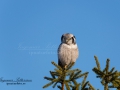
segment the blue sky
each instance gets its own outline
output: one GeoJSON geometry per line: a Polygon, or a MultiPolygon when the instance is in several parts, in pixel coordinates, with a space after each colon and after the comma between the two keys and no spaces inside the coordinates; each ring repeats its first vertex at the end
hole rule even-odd
{"type": "MultiPolygon", "coordinates": [[[[0,3],[0,61],[0,78],[7,79],[11,79],[15,80],[20,77],[20,78],[32,80],[32,82],[27,82],[26,85],[8,85],[4,82],[0,82],[0,90],[42,90],[42,86],[49,82],[43,79],[44,76],[50,76],[49,71],[54,70],[54,66],[51,64],[51,60],[57,63],[57,49],[61,41],[60,42],[61,35],[68,32],[73,34],[76,36],[77,42],[80,52],[79,58],[76,62],[75,66],[72,68],[78,68],[82,70],[82,72],[89,72],[88,79],[93,86],[97,89],[103,90],[102,86],[99,79],[96,79],[96,75],[92,72],[92,68],[97,65],[96,64],[94,59],[94,55],[98,56],[102,70],[105,66],[106,60],[108,57],[110,60],[110,67],[115,67],[120,72],[120,65],[119,67],[120,59],[120,47],[119,49],[120,43],[120,1],[118,0],[78,0],[33,0],[1,0],[0,3]]],[[[48,90],[53,89],[50,87],[43,90],[48,90]]],[[[113,90],[115,89],[110,89],[113,90]]]]}

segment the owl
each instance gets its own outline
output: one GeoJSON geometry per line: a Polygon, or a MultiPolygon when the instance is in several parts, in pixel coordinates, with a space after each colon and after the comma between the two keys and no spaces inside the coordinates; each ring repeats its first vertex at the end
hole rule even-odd
{"type": "Polygon", "coordinates": [[[63,34],[61,37],[61,43],[58,48],[58,65],[62,68],[66,68],[66,66],[73,62],[76,62],[76,58],[77,59],[79,54],[78,47],[76,43],[76,39],[74,35],[69,33],[65,33],[67,34],[63,34]]]}

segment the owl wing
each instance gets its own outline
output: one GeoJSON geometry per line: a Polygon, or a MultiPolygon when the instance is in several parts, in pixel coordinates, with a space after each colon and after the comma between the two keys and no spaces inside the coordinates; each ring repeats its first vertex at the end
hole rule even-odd
{"type": "Polygon", "coordinates": [[[76,43],[73,47],[72,45],[71,52],[71,56],[72,54],[71,59],[72,57],[71,62],[75,62],[77,59],[79,55],[79,51],[76,43]]]}
{"type": "Polygon", "coordinates": [[[64,44],[63,43],[61,44],[60,45],[58,49],[58,65],[60,65],[61,67],[65,67],[64,66],[69,64],[71,61],[71,50],[69,46],[70,45],[64,44]]]}

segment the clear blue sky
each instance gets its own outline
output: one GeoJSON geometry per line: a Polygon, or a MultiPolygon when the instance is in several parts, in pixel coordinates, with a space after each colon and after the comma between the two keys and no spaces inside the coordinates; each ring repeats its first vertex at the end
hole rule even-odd
{"type": "MultiPolygon", "coordinates": [[[[29,82],[24,85],[8,85],[4,82],[5,83],[0,82],[0,90],[42,90],[42,86],[49,82],[43,79],[44,76],[50,76],[49,71],[54,70],[54,66],[51,64],[51,60],[57,63],[57,54],[56,54],[58,46],[60,43],[60,39],[62,34],[67,32],[72,33],[76,36],[78,46],[80,51],[80,55],[73,68],[79,68],[84,72],[88,71],[89,75],[87,79],[97,89],[104,90],[99,81],[99,79],[96,79],[96,75],[92,72],[92,68],[97,65],[96,64],[94,59],[94,55],[98,56],[99,60],[102,70],[105,66],[106,60],[108,57],[110,60],[110,67],[116,67],[116,70],[120,71],[120,14],[120,0],[0,0],[0,78],[7,79],[12,79],[14,80],[19,77],[25,79],[29,79],[33,82],[29,82]]],[[[53,88],[50,87],[43,90],[51,90],[53,88]]],[[[115,89],[110,89],[113,90],[115,89]]]]}

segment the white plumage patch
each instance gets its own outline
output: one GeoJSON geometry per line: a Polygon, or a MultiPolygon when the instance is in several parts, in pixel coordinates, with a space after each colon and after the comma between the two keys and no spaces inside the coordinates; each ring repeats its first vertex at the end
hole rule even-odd
{"type": "Polygon", "coordinates": [[[72,44],[68,45],[68,44],[63,43],[61,44],[60,45],[58,49],[58,60],[59,58],[61,65],[62,63],[62,66],[68,65],[72,62],[75,62],[78,57],[78,53],[79,55],[77,44],[72,44]]]}

